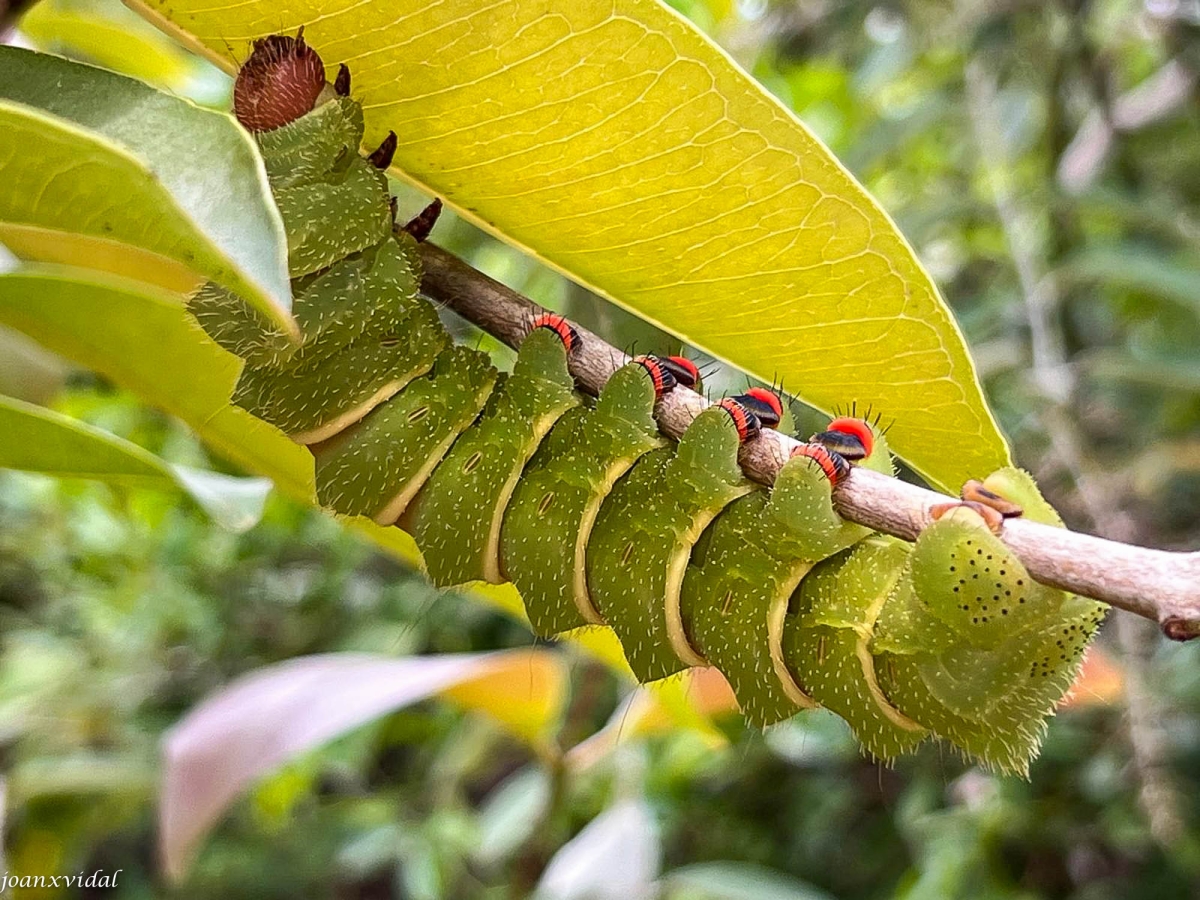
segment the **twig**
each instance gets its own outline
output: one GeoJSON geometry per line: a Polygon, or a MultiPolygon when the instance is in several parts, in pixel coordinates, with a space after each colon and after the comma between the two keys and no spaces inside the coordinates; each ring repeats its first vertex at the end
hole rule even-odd
{"type": "MultiPolygon", "coordinates": [[[[1019,519],[1007,520],[1001,537],[1025,565],[1032,577],[1044,584],[1100,600],[1157,622],[1168,638],[1185,641],[1200,635],[1200,552],[1182,553],[1147,549],[1019,519]]],[[[434,244],[421,244],[425,271],[422,291],[513,348],[519,345],[533,316],[545,310],[434,244]]],[[[952,498],[858,467],[835,491],[834,500],[839,512],[850,521],[911,541],[931,522],[930,507],[952,498]]],[[[580,348],[572,354],[571,369],[581,387],[595,394],[629,357],[578,325],[580,348]]],[[[740,461],[748,477],[768,486],[798,441],[779,433],[765,430],[760,438],[744,445],[740,461]]],[[[662,432],[677,439],[708,402],[691,391],[676,391],[664,396],[656,412],[662,432]]]]}

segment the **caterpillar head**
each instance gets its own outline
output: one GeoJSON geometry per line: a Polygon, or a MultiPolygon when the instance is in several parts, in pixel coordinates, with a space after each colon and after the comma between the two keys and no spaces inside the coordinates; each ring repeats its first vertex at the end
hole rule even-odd
{"type": "Polygon", "coordinates": [[[295,38],[282,35],[273,35],[254,42],[252,53],[240,70],[234,85],[233,110],[238,121],[248,130],[255,133],[273,130],[295,121],[314,109],[326,83],[323,63],[319,54],[305,43],[302,28],[295,38]]]}

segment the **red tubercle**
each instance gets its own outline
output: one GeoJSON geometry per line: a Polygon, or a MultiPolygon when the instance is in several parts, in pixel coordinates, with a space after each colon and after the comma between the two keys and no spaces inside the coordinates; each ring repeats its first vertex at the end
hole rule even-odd
{"type": "Polygon", "coordinates": [[[759,420],[754,414],[745,408],[737,398],[725,398],[714,404],[728,413],[734,424],[738,434],[739,442],[744,443],[759,434],[761,427],[759,420]]]}
{"type": "Polygon", "coordinates": [[[536,317],[531,324],[530,331],[540,328],[546,328],[558,335],[568,354],[579,345],[579,337],[573,326],[564,317],[551,313],[545,313],[536,317]]]}
{"type": "Polygon", "coordinates": [[[694,391],[700,383],[700,372],[694,362],[684,356],[671,356],[664,358],[660,358],[660,362],[674,378],[676,382],[694,391]]]}
{"type": "Polygon", "coordinates": [[[650,355],[636,356],[632,361],[642,367],[650,376],[655,392],[656,399],[660,398],[675,387],[676,381],[671,371],[665,366],[660,358],[650,355]]]}
{"type": "Polygon", "coordinates": [[[251,132],[265,132],[285,126],[312,111],[326,83],[323,63],[319,54],[305,43],[302,28],[294,38],[283,35],[272,35],[254,42],[252,53],[241,68],[235,81],[233,96],[233,111],[239,122],[251,132]]]}
{"type": "Polygon", "coordinates": [[[834,451],[830,451],[820,443],[809,442],[801,444],[792,450],[791,457],[806,457],[820,467],[832,486],[836,487],[846,476],[850,470],[850,465],[841,455],[834,451]]]}
{"type": "Polygon", "coordinates": [[[401,229],[411,235],[418,243],[422,243],[428,238],[439,218],[443,207],[441,198],[434,198],[419,214],[407,222],[401,229]]]}
{"type": "Polygon", "coordinates": [[[849,417],[838,417],[831,421],[826,430],[848,435],[858,439],[863,448],[865,456],[870,456],[873,451],[874,441],[874,433],[867,421],[859,418],[849,417]]]}
{"type": "Polygon", "coordinates": [[[755,387],[747,390],[745,394],[740,395],[737,399],[746,406],[758,417],[762,426],[770,428],[777,427],[782,416],[783,409],[781,399],[775,392],[765,388],[755,387]]]}

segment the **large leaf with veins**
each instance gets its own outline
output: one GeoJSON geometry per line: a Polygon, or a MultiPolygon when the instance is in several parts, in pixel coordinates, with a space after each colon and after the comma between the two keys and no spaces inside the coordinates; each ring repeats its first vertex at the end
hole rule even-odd
{"type": "Polygon", "coordinates": [[[146,12],[232,70],[255,38],[300,27],[331,70],[347,62],[367,114],[367,145],[374,146],[392,129],[401,138],[394,164],[407,179],[449,201],[459,212],[571,277],[689,342],[766,380],[777,380],[818,408],[869,407],[895,423],[888,437],[894,450],[939,485],[954,485],[1007,463],[1009,453],[982,396],[962,335],[932,282],[890,219],[806,128],[691,25],[656,0],[460,0],[400,5],[382,0],[251,0],[234,4],[205,0],[141,0],[146,12]]]}

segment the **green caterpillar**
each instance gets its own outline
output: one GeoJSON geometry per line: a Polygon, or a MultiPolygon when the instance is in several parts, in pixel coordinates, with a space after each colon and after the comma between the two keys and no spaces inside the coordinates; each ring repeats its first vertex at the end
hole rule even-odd
{"type": "Polygon", "coordinates": [[[699,415],[676,445],[659,434],[653,412],[666,391],[694,386],[696,373],[685,365],[643,356],[618,369],[595,400],[578,395],[569,368],[580,337],[566,320],[547,314],[532,320],[511,375],[499,375],[484,354],[452,344],[433,307],[417,294],[422,271],[417,246],[432,225],[430,214],[399,228],[382,170],[390,163],[394,135],[366,159],[358,153],[364,126],[344,65],[330,86],[319,58],[299,37],[272,36],[258,43],[235,83],[235,113],[257,138],[287,231],[300,344],[295,344],[236,297],[210,283],[189,300],[191,312],[211,338],[245,361],[232,401],[281,429],[313,451],[319,502],[336,512],[403,526],[414,535],[435,584],[512,581],[522,593],[534,632],[546,637],[580,627],[613,627],[639,680],[664,679],[690,666],[715,665],[726,675],[749,722],[764,727],[819,704],[844,717],[868,753],[888,761],[933,735],[997,770],[1025,772],[1055,704],[1068,688],[1104,607],[1036,584],[993,532],[1001,515],[1025,514],[1050,524],[1061,524],[1024,472],[1002,470],[908,545],[839,518],[832,492],[854,464],[893,474],[884,436],[863,419],[841,418],[796,450],[769,490],[745,480],[737,461],[740,446],[780,420],[780,400],[762,389],[723,401],[699,415]]]}

